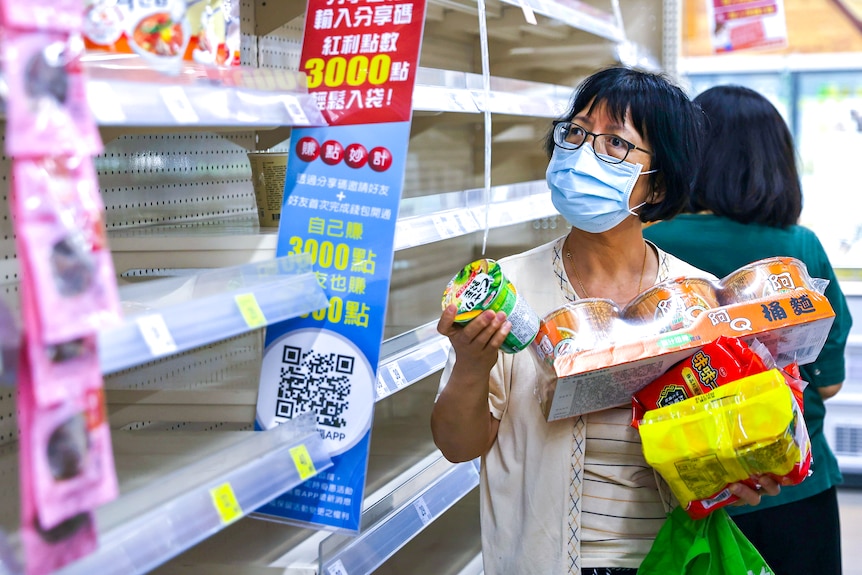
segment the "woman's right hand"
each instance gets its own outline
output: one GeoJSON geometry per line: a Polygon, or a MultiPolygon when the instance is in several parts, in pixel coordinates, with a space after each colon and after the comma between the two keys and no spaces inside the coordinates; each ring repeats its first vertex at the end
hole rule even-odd
{"type": "Polygon", "coordinates": [[[438,323],[438,332],[449,338],[455,353],[455,361],[447,383],[440,393],[435,403],[431,418],[431,427],[435,443],[447,459],[453,462],[469,461],[486,453],[495,440],[499,424],[489,410],[489,376],[497,361],[499,349],[511,329],[505,313],[486,310],[466,325],[456,324],[454,320],[457,309],[454,304],[444,310],[438,323]]]}
{"type": "Polygon", "coordinates": [[[456,361],[464,365],[458,366],[462,369],[469,366],[477,371],[482,370],[485,374],[489,373],[497,361],[499,349],[512,328],[504,312],[497,312],[486,310],[465,325],[457,324],[454,320],[458,309],[454,304],[449,306],[443,311],[437,326],[438,332],[449,338],[456,355],[456,361]]]}

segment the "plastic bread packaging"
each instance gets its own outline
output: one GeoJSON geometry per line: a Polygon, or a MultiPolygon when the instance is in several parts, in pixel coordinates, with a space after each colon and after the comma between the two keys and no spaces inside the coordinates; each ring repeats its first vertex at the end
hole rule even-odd
{"type": "Polygon", "coordinates": [[[535,393],[546,419],[550,421],[628,404],[634,394],[680,362],[721,337],[738,337],[749,343],[756,338],[767,348],[779,367],[796,361],[802,365],[815,360],[825,342],[835,314],[823,293],[828,281],[810,276],[804,263],[792,257],[776,257],[753,262],[718,280],[696,277],[675,277],[649,287],[621,309],[609,300],[582,299],[552,311],[543,317],[532,348],[550,376],[537,378],[535,393]]]}
{"type": "Polygon", "coordinates": [[[722,336],[716,340],[705,345],[689,357],[673,366],[669,370],[642,389],[632,395],[632,426],[636,428],[647,411],[660,408],[699,395],[707,393],[719,386],[768,369],[766,365],[774,366],[774,361],[765,346],[755,341],[752,346],[758,348],[759,354],[738,338],[722,336]]]}
{"type": "Polygon", "coordinates": [[[781,370],[774,368],[720,386],[710,392],[646,412],[638,427],[646,460],[667,482],[672,492],[691,517],[701,518],[718,508],[737,500],[727,488],[730,483],[743,482],[752,485],[750,476],[767,474],[784,485],[800,483],[808,476],[811,460],[810,440],[800,404],[781,370]]]}

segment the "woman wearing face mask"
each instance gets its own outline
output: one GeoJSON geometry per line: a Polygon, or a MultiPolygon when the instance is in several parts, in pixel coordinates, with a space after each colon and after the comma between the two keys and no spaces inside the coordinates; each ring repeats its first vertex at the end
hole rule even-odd
{"type": "MultiPolygon", "coordinates": [[[[468,461],[481,456],[480,507],[485,575],[635,574],[666,517],[669,493],[643,459],[638,432],[630,427],[630,405],[548,423],[533,392],[540,372],[532,349],[511,355],[498,351],[511,327],[504,314],[486,311],[465,326],[454,324],[455,308],[451,305],[441,316],[437,329],[453,343],[430,422],[436,445],[450,461],[468,461]]],[[[643,241],[642,222],[669,218],[685,205],[695,172],[701,128],[699,111],[681,90],[661,76],[625,68],[610,68],[592,75],[579,86],[567,115],[552,124],[545,146],[549,156],[547,179],[554,205],[572,226],[569,234],[538,248],[500,260],[502,271],[540,316],[579,298],[609,298],[621,307],[656,282],[682,275],[715,278],[643,241]]],[[[762,494],[776,494],[780,487],[764,476],[759,493],[738,483],[731,488],[747,504],[758,504],[762,494]]]]}

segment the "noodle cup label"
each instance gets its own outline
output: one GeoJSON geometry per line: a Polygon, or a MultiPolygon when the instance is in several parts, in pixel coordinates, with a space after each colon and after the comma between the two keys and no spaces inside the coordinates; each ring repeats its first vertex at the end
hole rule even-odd
{"type": "Polygon", "coordinates": [[[500,349],[507,353],[515,353],[522,350],[532,343],[539,330],[540,318],[517,292],[514,285],[505,278],[498,263],[491,259],[480,259],[469,264],[451,279],[444,291],[442,302],[443,310],[453,303],[457,308],[456,323],[466,324],[487,309],[505,312],[511,325],[511,329],[500,349]]]}
{"type": "Polygon", "coordinates": [[[258,213],[260,227],[279,227],[282,206],[288,156],[288,152],[251,152],[247,154],[251,165],[252,181],[258,213]]]}
{"type": "Polygon", "coordinates": [[[556,357],[582,351],[609,344],[614,336],[614,330],[620,311],[612,300],[596,298],[588,298],[575,301],[545,316],[540,325],[539,332],[533,343],[534,349],[541,359],[552,364],[556,357]]]}
{"type": "Polygon", "coordinates": [[[692,325],[699,314],[709,309],[716,308],[719,304],[715,289],[711,282],[698,278],[677,278],[656,285],[641,294],[628,304],[623,311],[624,319],[647,325],[647,329],[652,325],[652,333],[662,333],[677,330],[692,325]]]}
{"type": "Polygon", "coordinates": [[[738,269],[722,281],[721,297],[722,301],[729,303],[763,298],[800,288],[812,288],[811,279],[804,264],[795,258],[785,257],[779,257],[760,260],[738,269]]]}

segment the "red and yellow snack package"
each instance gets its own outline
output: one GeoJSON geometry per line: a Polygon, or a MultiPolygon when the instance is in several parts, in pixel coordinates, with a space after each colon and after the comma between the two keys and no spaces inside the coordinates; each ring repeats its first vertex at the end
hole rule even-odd
{"type": "Polygon", "coordinates": [[[665,373],[632,396],[632,405],[633,411],[632,426],[638,428],[638,422],[647,411],[667,406],[701,394],[707,393],[721,385],[768,369],[763,359],[759,356],[746,344],[737,338],[722,336],[706,345],[686,359],[676,364],[665,373]]]}
{"type": "Polygon", "coordinates": [[[751,476],[768,474],[784,485],[799,483],[808,475],[811,461],[810,442],[797,392],[781,370],[774,368],[759,373],[728,382],[711,391],[656,409],[646,411],[638,426],[646,461],[667,481],[673,493],[691,517],[700,518],[739,499],[727,489],[730,483],[742,482],[752,486],[751,476]]]}

